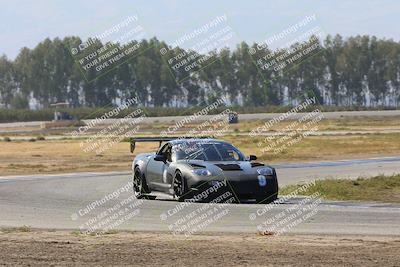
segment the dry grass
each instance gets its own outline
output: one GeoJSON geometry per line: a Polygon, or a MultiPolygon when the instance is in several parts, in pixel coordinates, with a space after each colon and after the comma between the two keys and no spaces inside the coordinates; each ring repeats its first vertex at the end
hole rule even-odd
{"type": "MultiPolygon", "coordinates": [[[[124,142],[115,144],[112,148],[99,155],[93,152],[89,152],[85,153],[80,146],[80,141],[76,140],[45,140],[47,141],[28,142],[24,141],[14,142],[0,142],[0,175],[32,174],[39,173],[53,173],[72,172],[95,171],[113,171],[130,170],[130,166],[134,155],[129,152],[129,143],[124,142]]],[[[145,152],[153,151],[157,148],[157,144],[140,144],[134,154],[145,152]]]]}
{"type": "Polygon", "coordinates": [[[253,139],[230,136],[224,139],[232,142],[236,146],[242,150],[246,155],[253,154],[259,156],[259,159],[274,163],[279,162],[287,162],[306,161],[361,158],[379,156],[400,155],[400,134],[397,133],[393,134],[380,134],[358,135],[332,136],[311,136],[303,139],[294,145],[277,154],[270,152],[262,153],[256,144],[264,139],[259,137],[253,139]]]}
{"type": "MultiPolygon", "coordinates": [[[[396,130],[400,130],[400,116],[388,116],[386,117],[345,117],[338,119],[323,119],[318,123],[319,131],[373,131],[396,130]]],[[[24,127],[13,127],[1,129],[6,131],[0,134],[2,136],[17,134],[22,134],[27,135],[31,134],[36,135],[46,134],[57,135],[62,135],[66,133],[70,133],[78,128],[74,127],[48,129],[42,129],[39,127],[26,126],[24,127]]],[[[263,125],[263,124],[269,120],[243,120],[236,124],[230,124],[229,129],[235,132],[245,133],[249,132],[255,128],[263,125]]],[[[179,121],[165,122],[156,121],[155,123],[141,123],[141,131],[148,133],[156,134],[174,125],[179,121]]],[[[200,121],[195,123],[188,123],[178,129],[181,131],[186,132],[196,128],[204,122],[200,121]]],[[[285,120],[274,125],[271,131],[278,131],[286,127],[294,121],[292,120],[285,120]]],[[[101,124],[90,129],[88,133],[93,134],[98,133],[102,128],[101,124]]]]}
{"type": "MultiPolygon", "coordinates": [[[[151,152],[157,149],[158,144],[146,143],[138,144],[134,154],[129,153],[129,142],[117,143],[104,153],[97,155],[93,152],[84,152],[80,146],[80,140],[44,140],[34,142],[20,141],[0,142],[0,175],[10,175],[44,173],[79,172],[88,171],[126,171],[130,170],[132,160],[135,154],[145,152],[151,152]]],[[[377,156],[387,156],[400,154],[400,134],[373,134],[369,135],[327,136],[308,137],[278,154],[262,154],[256,144],[261,138],[250,139],[246,137],[227,136],[223,139],[231,142],[246,154],[255,154],[262,160],[270,163],[304,161],[359,158],[377,156]]]]}
{"type": "MultiPolygon", "coordinates": [[[[243,121],[238,124],[233,124],[228,127],[234,133],[219,138],[231,142],[247,155],[254,154],[258,156],[260,160],[271,163],[322,160],[347,159],[380,156],[400,155],[400,133],[385,133],[385,130],[400,130],[400,117],[389,117],[381,118],[367,117],[358,118],[324,119],[318,123],[319,131],[343,131],[342,134],[321,136],[310,136],[278,153],[268,152],[262,152],[256,143],[263,142],[263,147],[269,143],[263,141],[265,137],[250,138],[247,133],[256,127],[262,125],[264,121],[243,121]],[[379,130],[382,134],[365,134],[349,135],[344,133],[358,130],[379,130]],[[239,132],[243,135],[235,135],[239,132]]],[[[94,152],[84,152],[80,145],[83,140],[49,140],[51,136],[64,135],[71,132],[72,128],[32,131],[16,133],[3,134],[0,143],[0,175],[5,175],[94,171],[112,171],[129,170],[134,155],[129,153],[129,143],[116,143],[108,150],[98,155],[94,152]],[[33,141],[16,141],[20,138],[33,141]],[[4,139],[7,135],[10,139],[4,139]],[[39,137],[43,135],[45,139],[39,137]]],[[[161,131],[166,129],[175,123],[158,123],[142,125],[141,130],[146,132],[139,134],[156,135],[161,131]]],[[[137,145],[136,153],[156,151],[158,144],[142,143],[137,145]]],[[[285,121],[274,126],[273,131],[278,131],[287,126],[292,121],[285,121]]],[[[191,124],[180,130],[189,130],[198,126],[197,124],[191,124]]],[[[92,129],[91,135],[97,132],[101,129],[92,129]]]]}
{"type": "MultiPolygon", "coordinates": [[[[311,186],[304,192],[301,194],[308,195],[312,195],[315,193],[319,193],[324,199],[341,200],[372,201],[396,203],[400,203],[400,175],[395,175],[391,176],[380,176],[369,178],[360,178],[356,180],[341,180],[335,179],[317,180],[315,184],[311,186]]],[[[302,186],[300,185],[289,185],[280,190],[281,195],[289,194],[302,186]]]]}
{"type": "MultiPolygon", "coordinates": [[[[372,130],[376,131],[389,130],[400,130],[400,117],[395,116],[391,117],[363,117],[359,118],[351,117],[345,117],[338,119],[323,119],[318,123],[318,127],[320,131],[365,131],[372,130]]],[[[255,120],[250,121],[241,121],[237,124],[231,124],[229,128],[237,132],[249,132],[255,128],[262,125],[267,121],[255,120]]],[[[292,120],[285,120],[281,122],[276,124],[275,123],[271,131],[277,131],[283,129],[293,122],[292,120]]]]}

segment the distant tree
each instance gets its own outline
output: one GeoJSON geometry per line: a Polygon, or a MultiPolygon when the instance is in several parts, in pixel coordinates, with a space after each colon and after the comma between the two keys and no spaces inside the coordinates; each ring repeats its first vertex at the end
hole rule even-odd
{"type": "Polygon", "coordinates": [[[5,57],[4,55],[0,57],[0,101],[7,107],[11,104],[13,97],[17,90],[15,81],[15,77],[14,68],[12,62],[8,60],[6,56],[5,57]]]}
{"type": "MultiPolygon", "coordinates": [[[[0,57],[0,101],[6,107],[27,107],[31,98],[35,98],[40,107],[48,107],[52,102],[67,101],[74,107],[86,106],[93,107],[109,106],[127,98],[138,97],[143,106],[164,106],[205,105],[220,97],[228,97],[234,105],[256,106],[294,104],[308,97],[315,96],[320,104],[337,105],[387,105],[398,106],[400,99],[400,43],[392,40],[380,39],[373,36],[357,36],[344,39],[340,35],[332,36],[328,35],[317,52],[309,55],[281,70],[275,71],[271,69],[261,70],[257,63],[257,56],[249,54],[251,48],[256,49],[258,44],[239,43],[235,49],[222,49],[214,54],[203,68],[187,72],[183,68],[172,70],[165,56],[160,55],[160,49],[169,46],[155,38],[149,40],[133,41],[123,47],[119,44],[110,43],[104,44],[95,39],[88,39],[92,44],[83,51],[80,57],[88,55],[105,45],[112,48],[126,49],[126,47],[139,45],[139,52],[125,59],[123,64],[117,64],[100,75],[92,68],[85,72],[71,53],[71,48],[83,43],[81,39],[73,36],[62,39],[56,38],[52,40],[48,38],[41,42],[33,49],[23,48],[14,60],[9,60],[4,56],[0,57]]],[[[171,55],[189,54],[198,58],[203,57],[197,52],[177,47],[170,51],[171,55]]],[[[256,50],[265,55],[277,51],[267,48],[256,50]]],[[[284,53],[288,52],[287,48],[282,48],[277,52],[284,53]]]]}
{"type": "Polygon", "coordinates": [[[11,108],[18,109],[25,109],[29,107],[29,102],[27,98],[21,94],[17,94],[13,96],[10,103],[11,108]]]}

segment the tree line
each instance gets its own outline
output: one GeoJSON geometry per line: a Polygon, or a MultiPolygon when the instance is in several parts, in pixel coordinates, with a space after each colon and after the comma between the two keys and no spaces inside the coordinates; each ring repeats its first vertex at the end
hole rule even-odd
{"type": "Polygon", "coordinates": [[[339,35],[333,36],[328,35],[321,43],[321,51],[290,67],[280,71],[261,71],[249,51],[253,48],[257,48],[257,44],[239,43],[235,49],[226,48],[216,52],[216,59],[213,63],[190,76],[182,82],[177,83],[166,60],[161,56],[160,49],[168,45],[154,38],[140,41],[143,52],[135,56],[101,76],[94,79],[86,79],[70,52],[71,43],[82,43],[81,39],[77,37],[46,39],[34,48],[22,48],[14,60],[10,60],[4,54],[0,59],[0,103],[5,108],[28,108],[33,105],[39,108],[48,108],[51,103],[67,101],[73,107],[98,107],[117,103],[119,99],[138,97],[144,107],[181,107],[208,104],[223,96],[230,100],[232,105],[247,106],[292,105],[308,97],[315,96],[320,104],[338,106],[387,106],[398,107],[400,99],[400,43],[392,40],[380,39],[373,36],[360,36],[344,38],[339,35]]]}

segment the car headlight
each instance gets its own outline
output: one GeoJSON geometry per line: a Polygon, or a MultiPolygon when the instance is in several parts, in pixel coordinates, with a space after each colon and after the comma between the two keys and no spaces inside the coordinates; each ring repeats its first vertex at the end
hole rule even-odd
{"type": "Polygon", "coordinates": [[[196,169],[191,171],[193,172],[193,173],[200,176],[211,176],[211,172],[209,170],[205,169],[196,169]]]}
{"type": "Polygon", "coordinates": [[[264,168],[257,169],[257,173],[261,175],[267,175],[265,176],[273,175],[273,169],[272,169],[268,167],[264,167],[264,168]]]}

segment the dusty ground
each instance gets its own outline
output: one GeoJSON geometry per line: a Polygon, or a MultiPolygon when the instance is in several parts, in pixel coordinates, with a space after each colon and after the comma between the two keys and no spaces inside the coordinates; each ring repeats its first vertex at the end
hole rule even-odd
{"type": "Polygon", "coordinates": [[[143,266],[278,266],[397,266],[400,261],[400,237],[394,237],[372,236],[368,237],[354,236],[334,236],[300,235],[278,236],[243,235],[197,235],[189,237],[176,236],[166,233],[118,233],[99,236],[90,236],[63,231],[35,231],[31,232],[9,231],[4,231],[0,233],[0,265],[13,266],[19,265],[32,266],[143,266]]]}
{"type": "MultiPolygon", "coordinates": [[[[107,171],[121,171],[119,170],[129,171],[134,156],[129,151],[129,143],[118,143],[112,146],[112,148],[97,156],[95,152],[84,152],[80,146],[80,140],[64,140],[50,141],[46,140],[33,142],[22,141],[8,142],[0,142],[0,175],[26,174],[49,173],[75,172],[92,171],[98,172],[107,171]]],[[[142,148],[138,148],[137,152],[145,152],[142,148]]]]}

